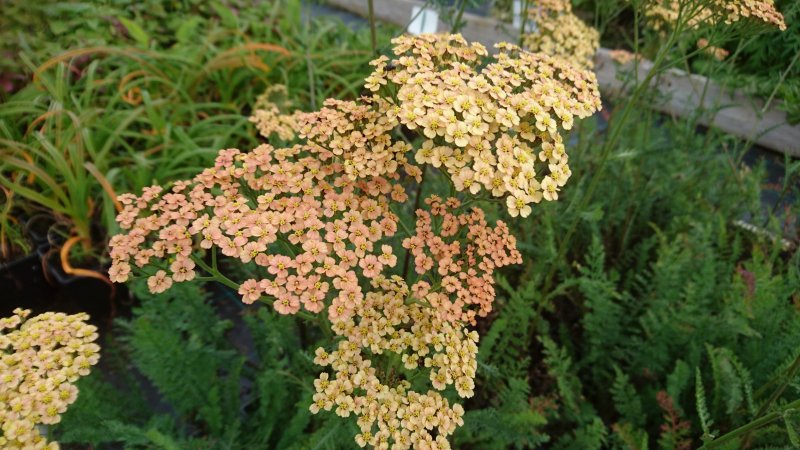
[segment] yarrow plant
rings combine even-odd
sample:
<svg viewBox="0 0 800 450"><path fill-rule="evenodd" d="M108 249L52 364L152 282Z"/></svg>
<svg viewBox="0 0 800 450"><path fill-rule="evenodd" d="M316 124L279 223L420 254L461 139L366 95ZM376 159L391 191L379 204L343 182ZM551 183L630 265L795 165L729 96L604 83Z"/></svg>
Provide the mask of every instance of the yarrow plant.
<svg viewBox="0 0 800 450"><path fill-rule="evenodd" d="M94 343L98 336L95 327L86 323L88 314L67 315L60 313L45 313L29 319L30 310L16 309L11 317L0 319L0 430L0 447L10 449L59 448L57 443L48 441L40 433L39 425L49 425L58 423L70 404L76 400L79 391L74 384L78 378L89 374L91 366L99 361L99 346Z"/></svg>
<svg viewBox="0 0 800 450"><path fill-rule="evenodd" d="M478 334L468 329L493 309L495 269L523 261L507 225L500 220L490 224L479 204L491 201L504 203L511 217L528 217L534 203L556 200L571 174L562 134L576 119L590 115L601 107L595 75L559 58L526 51L503 43L492 56L483 45L467 43L460 35L425 35L396 37L392 54L372 60L373 72L364 80L368 94L355 101L326 100L319 111L285 114L265 97L251 119L268 142L246 153L235 149L222 150L213 165L191 179L118 197L124 208L117 219L124 232L110 239L111 279L117 283L144 276L152 293L164 292L177 282L216 280L238 291L244 303L265 302L281 314L298 314L330 327L336 341L317 350L316 363L331 370L318 376L311 412L334 409L341 416L355 415L360 429L355 442L378 448L450 448L447 438L462 422L463 406L448 401L440 392L452 387L460 398L473 396ZM451 188L447 199L432 194L422 203L422 182L435 176ZM246 276L238 282L223 274L219 254ZM410 227L402 219L410 206L417 223ZM420 373L427 374L428 390L418 391ZM291 140L297 143L278 147L272 143Z"/></svg>

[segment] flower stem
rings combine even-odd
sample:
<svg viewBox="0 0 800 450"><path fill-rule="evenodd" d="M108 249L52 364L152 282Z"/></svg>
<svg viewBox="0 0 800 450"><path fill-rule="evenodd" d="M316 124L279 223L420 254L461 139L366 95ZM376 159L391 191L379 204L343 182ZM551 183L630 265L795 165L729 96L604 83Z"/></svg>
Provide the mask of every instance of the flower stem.
<svg viewBox="0 0 800 450"><path fill-rule="evenodd" d="M462 19L467 2L467 0L461 0L458 10L451 29L451 34L457 33L462 27Z"/></svg>
<svg viewBox="0 0 800 450"><path fill-rule="evenodd" d="M786 388L792 381L800 370L800 356L799 354L789 369L783 381L759 409L754 417L757 420L760 416L769 417L769 415L764 416L773 402L777 400L782 395ZM745 434L743 438L743 444L749 441L752 432L755 428L745 430Z"/></svg>
<svg viewBox="0 0 800 450"><path fill-rule="evenodd" d="M796 408L800 405L800 399L788 404L780 410L766 415L760 418L754 420L738 428L733 430L714 440L704 444L699 450L705 450L717 448L735 439L744 434L748 435L757 429L776 421L782 418L784 413L788 410Z"/></svg>
<svg viewBox="0 0 800 450"><path fill-rule="evenodd" d="M378 53L377 43L376 28L376 23L374 11L374 0L368 0L368 10L370 26L371 40L372 51L376 56Z"/></svg>
<svg viewBox="0 0 800 450"><path fill-rule="evenodd" d="M412 213L412 217L416 215L416 211L419 209L423 190L422 186L425 181L427 170L427 165L423 165L423 169L420 182L417 185L416 196L414 206ZM407 280L409 267L411 251L409 248L406 252L404 261L403 270L403 276L404 280Z"/></svg>
<svg viewBox="0 0 800 450"><path fill-rule="evenodd" d="M520 20L521 20L519 38L518 45L522 48L524 39L526 26L528 19L529 0L525 0L523 8L522 8Z"/></svg>
<svg viewBox="0 0 800 450"><path fill-rule="evenodd" d="M217 269L206 264L202 259L197 257L191 258L204 270L216 281L228 287L237 291L240 286L236 283L225 276Z"/></svg>
<svg viewBox="0 0 800 450"><path fill-rule="evenodd" d="M658 54L650 70L642 81L637 86L622 112L622 116L612 129L609 138L604 144L600 158L587 189L577 205L576 211L582 211L587 207L601 179L611 152L619 139L624 125L627 121L633 109L633 105L637 104L639 99L648 87L653 79L660 71L669 51L675 43L682 27L678 26L670 36L667 42ZM559 244L556 261L561 261L565 256L569 243L577 228L580 218L580 214L575 214L566 233ZM552 286L558 265L554 263L545 278L544 292L548 292ZM572 205L568 208L572 210Z"/></svg>

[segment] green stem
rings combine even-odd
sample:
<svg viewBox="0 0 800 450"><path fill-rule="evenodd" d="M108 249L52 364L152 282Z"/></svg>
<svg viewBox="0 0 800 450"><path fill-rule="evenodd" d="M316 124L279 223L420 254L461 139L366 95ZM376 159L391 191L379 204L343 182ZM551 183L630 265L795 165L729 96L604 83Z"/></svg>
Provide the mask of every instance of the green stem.
<svg viewBox="0 0 800 450"><path fill-rule="evenodd" d="M376 56L378 53L377 43L376 28L376 23L374 11L374 0L368 0L368 10L370 26L371 40L372 51Z"/></svg>
<svg viewBox="0 0 800 450"><path fill-rule="evenodd" d="M519 39L518 44L521 48L523 45L526 25L528 20L528 16L529 0L525 0L520 19L521 21Z"/></svg>
<svg viewBox="0 0 800 450"><path fill-rule="evenodd" d="M774 401L776 401L782 395L786 388L792 381L795 377L800 369L800 354L798 356L790 367L784 380L759 409L754 417L754 418L758 418L765 414ZM742 440L741 448L744 448L749 441L753 430L747 430Z"/></svg>
<svg viewBox="0 0 800 450"><path fill-rule="evenodd" d="M305 60L307 68L307 73L309 84L309 89L310 105L312 110L316 110L316 91L314 69L310 51L310 38L309 34L310 26L310 16L309 14L304 32L304 37L306 41L305 50Z"/></svg>
<svg viewBox="0 0 800 450"><path fill-rule="evenodd" d="M402 219L401 216L392 210L393 213L397 216L397 220L404 233L406 234L406 237L410 237L414 236L415 233L410 229L409 228Z"/></svg>
<svg viewBox="0 0 800 450"><path fill-rule="evenodd" d="M743 435L748 435L757 429L781 419L786 410L797 408L800 404L800 399L788 404L779 411L774 412L752 421L710 442L705 443L699 450L705 450L717 448Z"/></svg>
<svg viewBox="0 0 800 450"><path fill-rule="evenodd" d="M772 394L757 412L756 417L763 415L768 409L774 401L778 399L795 377L800 369L800 354L794 362L788 371L784 380L781 384Z"/></svg>
<svg viewBox="0 0 800 450"><path fill-rule="evenodd" d="M451 29L451 34L454 34L458 32L462 26L461 22L467 2L467 0L461 0L458 10Z"/></svg>
<svg viewBox="0 0 800 450"><path fill-rule="evenodd" d="M767 111L778 91L784 82L786 77L800 57L800 51L798 51L787 68L781 75L778 82L773 90L771 94L765 103L760 113L763 114Z"/></svg>
<svg viewBox="0 0 800 450"><path fill-rule="evenodd" d="M600 182L610 154L620 137L622 130L639 99L650 86L650 82L661 72L662 66L670 50L675 43L682 28L679 24L669 38L666 44L657 55L652 67L640 84L638 84L624 108L620 119L613 125L609 138L604 144L598 165L594 172L588 188L583 196L581 196L576 211L581 211L587 207L592 198L593 194ZM560 261L564 258L569 243L577 228L580 218L580 214L575 214L566 233L558 246L556 262ZM548 292L552 286L554 276L559 264L553 264L545 277L544 292ZM571 203L568 209L575 211Z"/></svg>
<svg viewBox="0 0 800 450"><path fill-rule="evenodd" d="M427 165L423 165L423 169L420 182L417 185L416 197L415 199L414 208L412 212L412 217L416 216L416 211L419 209L422 195L423 188L422 186L425 181L427 170ZM407 281L411 253L411 249L407 249L405 256L403 270L403 279Z"/></svg>
<svg viewBox="0 0 800 450"><path fill-rule="evenodd" d="M234 290L238 291L240 285L231 280L225 276L215 268L208 265L202 259L197 257L193 257L193 259L197 265L210 274L214 281L216 281ZM207 278L206 276L201 278Z"/></svg>

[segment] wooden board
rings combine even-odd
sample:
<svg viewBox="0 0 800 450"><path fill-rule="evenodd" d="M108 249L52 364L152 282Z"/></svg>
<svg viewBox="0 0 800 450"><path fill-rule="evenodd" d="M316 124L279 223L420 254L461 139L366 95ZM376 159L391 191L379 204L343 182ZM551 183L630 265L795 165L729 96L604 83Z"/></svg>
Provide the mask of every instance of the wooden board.
<svg viewBox="0 0 800 450"><path fill-rule="evenodd" d="M689 73L676 69L671 69L659 77L654 84L659 90L658 100L652 104L654 109L672 115L683 117L696 113L701 107L706 111L697 119L701 124L715 127L725 132L744 139L749 139L761 146L800 158L800 125L791 126L787 122L785 112L779 109L779 102L775 102L762 114L763 102L737 91L729 91L712 81L707 83L706 77ZM466 23L461 32L467 40L480 42L492 49L495 43L506 41L514 42L518 41L518 31L510 25L491 18L465 13L463 17ZM626 74L634 69L631 63L622 67L611 59L609 49L601 48L595 57L595 69L601 90L605 94L615 94L624 89ZM423 6L424 2L417 0L374 0L375 19L405 27L411 19L412 7ZM368 16L368 0L326 0L332 5L364 17ZM640 77L652 68L652 62L644 60L639 62ZM447 30L447 25L440 23L438 30Z"/></svg>

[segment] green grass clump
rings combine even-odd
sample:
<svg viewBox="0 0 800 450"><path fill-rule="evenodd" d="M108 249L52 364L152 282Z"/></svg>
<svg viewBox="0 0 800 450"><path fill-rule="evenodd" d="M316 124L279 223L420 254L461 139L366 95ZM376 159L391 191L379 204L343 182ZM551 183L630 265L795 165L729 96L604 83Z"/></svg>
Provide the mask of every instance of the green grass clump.
<svg viewBox="0 0 800 450"><path fill-rule="evenodd" d="M23 220L44 213L53 225L52 230L62 241L75 236L83 245L73 255L78 259L101 257L107 232L115 230L115 192L139 191L144 186L187 177L210 163L220 148L257 146L256 132L246 120L258 96L274 83L286 85L290 103L301 109L313 109L325 98L357 97L371 57L368 30L353 31L337 20L302 19L298 1L275 2L256 15L216 5L204 15L188 17L172 41L160 39L158 24L127 22L130 36L106 35L111 44L66 50L44 60L41 52L19 54L32 81L0 105L0 139L3 158L0 167L0 182L5 194L2 221L3 259L27 248L21 232Z"/></svg>

